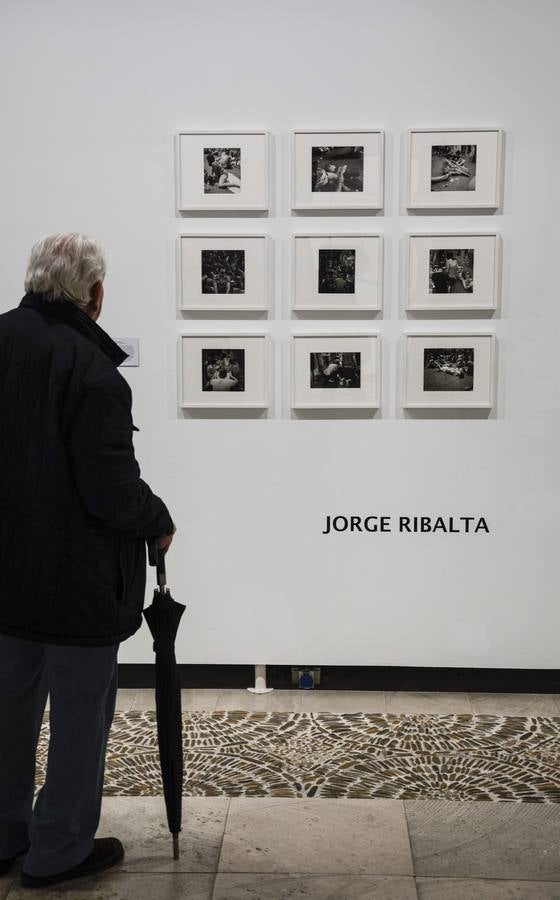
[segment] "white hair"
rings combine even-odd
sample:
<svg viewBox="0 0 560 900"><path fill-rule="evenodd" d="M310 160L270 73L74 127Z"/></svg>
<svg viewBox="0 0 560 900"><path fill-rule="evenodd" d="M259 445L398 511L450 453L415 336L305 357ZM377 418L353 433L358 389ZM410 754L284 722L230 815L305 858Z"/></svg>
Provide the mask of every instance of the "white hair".
<svg viewBox="0 0 560 900"><path fill-rule="evenodd" d="M95 283L104 279L106 272L106 262L102 249L93 239L77 233L61 233L47 236L36 243L32 248L25 278L25 293L42 293L50 295L51 299L65 298L73 302L81 308L85 308L91 300L90 291Z"/></svg>

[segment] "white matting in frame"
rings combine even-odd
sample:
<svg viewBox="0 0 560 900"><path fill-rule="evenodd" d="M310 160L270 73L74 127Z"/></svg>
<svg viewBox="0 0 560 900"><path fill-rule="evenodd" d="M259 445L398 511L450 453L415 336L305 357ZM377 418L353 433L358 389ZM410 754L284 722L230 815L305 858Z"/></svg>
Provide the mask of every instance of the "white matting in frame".
<svg viewBox="0 0 560 900"><path fill-rule="evenodd" d="M495 310L498 304L500 284L501 240L497 233L461 233L417 233L408 235L408 280L407 309L411 312L433 311L439 312L478 310Z"/></svg>
<svg viewBox="0 0 560 900"><path fill-rule="evenodd" d="M224 312L231 311L267 311L269 306L269 286L268 269L269 239L267 235L247 234L181 234L178 239L178 276L179 306L182 311Z"/></svg>
<svg viewBox="0 0 560 900"><path fill-rule="evenodd" d="M409 133L408 209L498 209L501 201L501 179L503 134L501 129L482 128L478 129L413 129Z"/></svg>
<svg viewBox="0 0 560 900"><path fill-rule="evenodd" d="M381 311L382 305L383 263L383 238L381 234L350 233L332 234L309 234L297 233L293 237L293 309L297 311Z"/></svg>
<svg viewBox="0 0 560 900"><path fill-rule="evenodd" d="M178 212L268 211L268 180L269 172L268 150L269 136L267 132L261 131L221 132L216 131L202 132L187 131L178 133L176 140L176 202Z"/></svg>
<svg viewBox="0 0 560 900"><path fill-rule="evenodd" d="M297 409L377 409L380 405L380 336L376 333L343 333L301 334L292 335L292 369L293 387L292 408Z"/></svg>
<svg viewBox="0 0 560 900"><path fill-rule="evenodd" d="M405 337L405 369L403 406L407 408L492 408L494 402L495 376L495 335L490 333L408 333Z"/></svg>
<svg viewBox="0 0 560 900"><path fill-rule="evenodd" d="M358 129L337 129L329 131L300 130L293 133L292 158L292 209L297 210L342 210L365 209L378 210L383 208L384 151L384 135L382 131Z"/></svg>
<svg viewBox="0 0 560 900"><path fill-rule="evenodd" d="M180 406L187 409L208 408L267 408L269 404L269 335L260 333L235 334L231 333L183 334L179 340L179 386Z"/></svg>

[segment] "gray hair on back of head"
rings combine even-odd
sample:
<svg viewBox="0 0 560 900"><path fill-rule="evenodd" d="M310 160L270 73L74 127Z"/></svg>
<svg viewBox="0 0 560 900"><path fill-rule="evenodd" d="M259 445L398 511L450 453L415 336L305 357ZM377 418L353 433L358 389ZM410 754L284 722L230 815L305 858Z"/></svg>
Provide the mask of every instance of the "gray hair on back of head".
<svg viewBox="0 0 560 900"><path fill-rule="evenodd" d="M63 298L70 300L83 309L87 306L91 299L90 290L95 283L104 279L106 272L106 262L102 249L96 241L79 233L60 233L47 236L38 241L32 248L25 278L25 293L43 293L49 295L53 300Z"/></svg>

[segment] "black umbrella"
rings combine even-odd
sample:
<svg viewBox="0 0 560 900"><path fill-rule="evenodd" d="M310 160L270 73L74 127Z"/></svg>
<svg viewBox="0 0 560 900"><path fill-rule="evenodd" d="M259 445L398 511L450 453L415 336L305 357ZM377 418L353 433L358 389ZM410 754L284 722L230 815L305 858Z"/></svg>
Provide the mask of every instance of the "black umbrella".
<svg viewBox="0 0 560 900"><path fill-rule="evenodd" d="M154 649L156 656L156 713L161 772L169 829L173 837L173 859L179 859L179 848L178 835L181 830L182 812L183 759L182 730L181 689L175 654L175 641L180 621L186 607L173 599L166 585L164 550L159 549L154 543L149 545L149 563L157 566L157 580L158 586L154 592L153 602L143 613L154 639Z"/></svg>

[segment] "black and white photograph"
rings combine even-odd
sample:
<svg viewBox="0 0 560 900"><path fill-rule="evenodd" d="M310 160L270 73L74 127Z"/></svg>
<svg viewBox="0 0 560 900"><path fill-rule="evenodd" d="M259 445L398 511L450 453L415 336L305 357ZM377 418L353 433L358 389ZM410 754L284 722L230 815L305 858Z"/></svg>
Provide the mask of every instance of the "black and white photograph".
<svg viewBox="0 0 560 900"><path fill-rule="evenodd" d="M408 209L449 209L490 209L494 210L500 207L503 185L503 132L500 128L443 129L414 129L409 132L408 187Z"/></svg>
<svg viewBox="0 0 560 900"><path fill-rule="evenodd" d="M409 234L407 286L407 311L411 314L429 312L441 317L452 311L457 314L477 311L489 318L497 311L501 284L501 237L495 232L438 232Z"/></svg>
<svg viewBox="0 0 560 900"><path fill-rule="evenodd" d="M245 390L245 349L202 349L202 391L241 392Z"/></svg>
<svg viewBox="0 0 560 900"><path fill-rule="evenodd" d="M377 333L342 333L318 334L297 334L293 336L292 360L293 368L292 407L304 414L306 410L344 410L351 415L352 410L378 409L380 404L380 339Z"/></svg>
<svg viewBox="0 0 560 900"><path fill-rule="evenodd" d="M250 212L264 212L268 210L269 200L269 134L265 131L242 131L237 132L225 131L179 131L176 137L176 208L178 213L191 215L207 212L232 214L232 210Z"/></svg>
<svg viewBox="0 0 560 900"><path fill-rule="evenodd" d="M476 175L477 145L473 144L459 145L442 145L438 144L431 147L431 192L446 191L474 191L476 187Z"/></svg>
<svg viewBox="0 0 560 900"><path fill-rule="evenodd" d="M381 234L349 232L345 233L300 233L293 236L293 308L297 315L303 316L308 311L323 311L363 313L365 317L381 311L383 296L383 238Z"/></svg>
<svg viewBox="0 0 560 900"><path fill-rule="evenodd" d="M363 192L364 186L364 146L350 146L326 147L312 146L311 151L311 189L312 193L329 192Z"/></svg>
<svg viewBox="0 0 560 900"><path fill-rule="evenodd" d="M319 249L318 282L318 294L334 294L355 293L356 249Z"/></svg>
<svg viewBox="0 0 560 900"><path fill-rule="evenodd" d="M266 409L270 402L269 334L250 331L250 333L186 333L179 336L179 401L182 409L200 410L237 409Z"/></svg>
<svg viewBox="0 0 560 900"><path fill-rule="evenodd" d="M221 148L203 148L204 174L204 193L218 193L235 194L239 193L241 186L241 151L240 147L232 148Z"/></svg>
<svg viewBox="0 0 560 900"><path fill-rule="evenodd" d="M424 349L424 370L423 387L424 391L473 391L474 363L474 348L465 348L436 349L428 348Z"/></svg>
<svg viewBox="0 0 560 900"><path fill-rule="evenodd" d="M245 290L245 251L240 249L208 250L202 249L201 254L201 288L203 294L243 294Z"/></svg>
<svg viewBox="0 0 560 900"><path fill-rule="evenodd" d="M474 249L430 249L429 258L429 294L452 294L473 293L474 279Z"/></svg>
<svg viewBox="0 0 560 900"><path fill-rule="evenodd" d="M309 354L310 362L310 388L361 388L361 352L313 352Z"/></svg>
<svg viewBox="0 0 560 900"><path fill-rule="evenodd" d="M177 247L177 281L179 310L190 315L230 312L241 313L258 312L267 313L269 306L269 252L270 248L269 237L265 234L223 233L192 233L179 235Z"/></svg>
<svg viewBox="0 0 560 900"><path fill-rule="evenodd" d="M292 209L297 210L331 210L381 210L383 206L384 184L384 135L382 131L341 128L325 131L302 130L294 132L293 140L292 189Z"/></svg>

